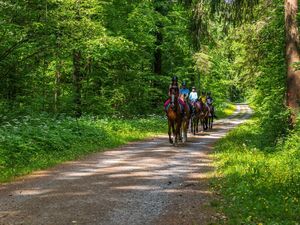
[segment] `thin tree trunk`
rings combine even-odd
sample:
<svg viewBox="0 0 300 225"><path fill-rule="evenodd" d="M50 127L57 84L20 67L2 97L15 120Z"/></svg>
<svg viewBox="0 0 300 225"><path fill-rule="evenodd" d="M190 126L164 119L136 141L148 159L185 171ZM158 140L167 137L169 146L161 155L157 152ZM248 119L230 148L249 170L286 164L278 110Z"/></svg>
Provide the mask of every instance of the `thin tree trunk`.
<svg viewBox="0 0 300 225"><path fill-rule="evenodd" d="M59 60L57 63L55 75L55 82L54 99L54 112L56 113L58 112L58 108L60 93L60 88L61 72L61 63Z"/></svg>
<svg viewBox="0 0 300 225"><path fill-rule="evenodd" d="M162 32L164 25L162 21L158 21L156 24L156 28L157 30L155 34L156 38L155 46L154 59L154 73L158 74L158 75L162 74L162 46L164 38ZM163 16L166 16L168 12L168 8L163 4L164 2L164 0L155 0L154 3L154 9L155 11Z"/></svg>
<svg viewBox="0 0 300 225"><path fill-rule="evenodd" d="M82 78L81 71L81 52L79 51L74 50L73 55L73 65L74 69L73 74L73 78L74 96L74 107L75 115L76 117L80 117L82 115L81 100L81 92L82 86L81 82Z"/></svg>
<svg viewBox="0 0 300 225"><path fill-rule="evenodd" d="M162 29L162 25L158 25L158 30L156 34L156 44L155 42L156 47L154 55L155 59L154 64L154 73L159 74L159 75L162 74L162 53L161 46L163 43L163 36L161 31L160 30Z"/></svg>
<svg viewBox="0 0 300 225"><path fill-rule="evenodd" d="M295 125L297 114L299 113L300 95L300 70L295 70L295 63L300 63L299 46L299 33L297 23L298 0L285 0L285 16L286 38L286 52L287 74L287 106L291 109L292 113L291 118L291 123Z"/></svg>

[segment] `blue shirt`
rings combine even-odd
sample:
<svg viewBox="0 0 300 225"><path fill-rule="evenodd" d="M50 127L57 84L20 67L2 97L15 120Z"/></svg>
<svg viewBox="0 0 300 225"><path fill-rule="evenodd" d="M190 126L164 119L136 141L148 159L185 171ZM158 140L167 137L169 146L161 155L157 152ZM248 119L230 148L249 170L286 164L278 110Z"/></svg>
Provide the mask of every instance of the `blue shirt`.
<svg viewBox="0 0 300 225"><path fill-rule="evenodd" d="M185 95L187 95L188 97L189 93L189 89L187 88L183 88L181 89L180 90L180 94Z"/></svg>

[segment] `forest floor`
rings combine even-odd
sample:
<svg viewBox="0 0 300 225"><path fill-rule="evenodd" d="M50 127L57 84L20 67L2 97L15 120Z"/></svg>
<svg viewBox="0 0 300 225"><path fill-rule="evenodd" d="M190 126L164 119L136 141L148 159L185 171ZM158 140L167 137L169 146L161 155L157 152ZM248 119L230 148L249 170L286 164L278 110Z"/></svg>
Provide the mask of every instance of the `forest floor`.
<svg viewBox="0 0 300 225"><path fill-rule="evenodd" d="M180 225L203 224L219 224L224 217L216 212L212 204L217 197L211 191L209 182L214 170L211 155L214 143L225 135L229 130L246 120L251 114L250 108L246 105L237 105L237 111L229 118L217 121L213 130L208 132L201 132L195 136L189 135L188 143L174 147L169 144L167 136L160 136L140 142L132 143L113 150L90 155L78 161L67 162L48 170L36 172L28 176L20 178L13 182L0 185L0 225L6 225L12 224L51 225L90 224L121 225L147 224L162 225L176 224Z"/></svg>

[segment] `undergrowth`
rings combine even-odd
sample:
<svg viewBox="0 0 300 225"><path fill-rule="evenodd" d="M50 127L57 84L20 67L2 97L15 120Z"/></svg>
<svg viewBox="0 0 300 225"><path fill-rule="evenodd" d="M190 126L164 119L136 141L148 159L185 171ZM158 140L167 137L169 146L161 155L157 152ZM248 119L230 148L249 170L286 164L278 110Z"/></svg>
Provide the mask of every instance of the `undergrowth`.
<svg viewBox="0 0 300 225"><path fill-rule="evenodd" d="M218 142L216 146L217 171L216 177L213 182L213 186L217 192L220 192L222 199L219 204L220 208L228 218L227 224L276 224L280 225L287 224L300 224L300 126L285 138L281 138L273 147L266 145L266 139L270 136L266 135L258 117L254 117L245 124L232 131L223 139Z"/></svg>
<svg viewBox="0 0 300 225"><path fill-rule="evenodd" d="M225 103L227 102L223 103L220 107L220 109L216 108L216 114L219 119L225 118L233 114L236 109L236 105L232 103L229 102Z"/></svg>
<svg viewBox="0 0 300 225"><path fill-rule="evenodd" d="M84 117L77 120L71 117L63 116L56 118L47 114L41 114L37 116L26 116L13 119L8 121L5 116L0 116L1 125L0 130L0 182L8 181L17 176L27 174L35 170L46 168L67 160L73 160L85 154L119 146L128 142L143 139L166 131L167 122L164 117L154 116L146 118L126 119L114 118L99 119L91 117Z"/></svg>

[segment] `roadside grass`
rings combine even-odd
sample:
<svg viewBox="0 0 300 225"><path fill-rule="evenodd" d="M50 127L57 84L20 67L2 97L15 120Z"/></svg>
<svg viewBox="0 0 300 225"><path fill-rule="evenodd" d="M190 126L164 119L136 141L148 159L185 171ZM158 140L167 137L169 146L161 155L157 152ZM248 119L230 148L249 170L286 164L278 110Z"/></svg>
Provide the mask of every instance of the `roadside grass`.
<svg viewBox="0 0 300 225"><path fill-rule="evenodd" d="M11 120L8 122L2 122L0 129L0 182L6 182L18 176L24 175L36 170L47 168L62 162L76 159L86 154L116 147L132 141L136 141L162 133L166 131L167 122L164 117L152 116L147 118L125 119L111 118L101 119L90 117L84 117L77 120L70 117L65 117L55 118L46 114L41 114L37 116L26 116ZM5 116L1 116L1 121L5 121Z"/></svg>
<svg viewBox="0 0 300 225"><path fill-rule="evenodd" d="M220 109L217 108L216 113L216 114L218 118L218 119L222 119L227 117L233 114L236 109L236 105L232 103L228 102L225 103L224 103L219 107Z"/></svg>
<svg viewBox="0 0 300 225"><path fill-rule="evenodd" d="M227 218L226 224L266 224L279 225L300 224L300 131L299 127L284 140L280 140L274 148L265 147L265 136L258 117L253 117L249 121L230 132L225 138L220 140L215 146L216 152L215 152L217 171L212 183L215 191L221 193L221 200L217 205Z"/></svg>

